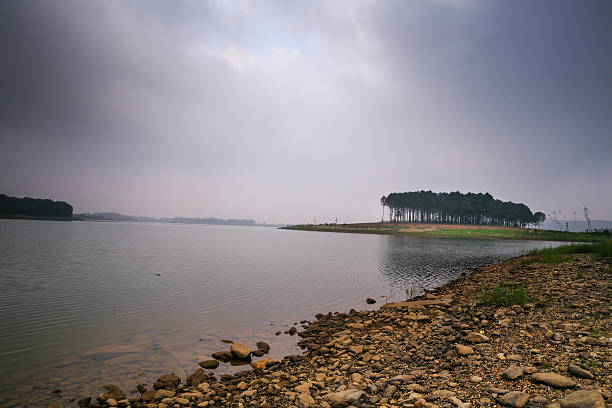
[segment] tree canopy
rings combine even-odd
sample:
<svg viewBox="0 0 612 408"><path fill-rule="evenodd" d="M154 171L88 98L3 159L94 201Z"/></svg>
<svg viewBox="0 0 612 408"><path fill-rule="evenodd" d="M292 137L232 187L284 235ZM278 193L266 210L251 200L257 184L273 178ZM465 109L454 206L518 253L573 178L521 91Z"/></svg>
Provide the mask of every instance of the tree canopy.
<svg viewBox="0 0 612 408"><path fill-rule="evenodd" d="M73 212L73 207L69 204L63 201L55 201L48 199L37 199L26 197L22 198L10 197L4 194L0 194L0 214L11 215L43 216L46 217L71 217Z"/></svg>
<svg viewBox="0 0 612 408"><path fill-rule="evenodd" d="M538 222L529 208L524 203L503 202L495 198L489 193L476 193L446 192L436 193L429 191L413 191L415 192L394 193L381 197L380 204L389 208L389 222L425 222L471 224L516 227L521 227Z"/></svg>

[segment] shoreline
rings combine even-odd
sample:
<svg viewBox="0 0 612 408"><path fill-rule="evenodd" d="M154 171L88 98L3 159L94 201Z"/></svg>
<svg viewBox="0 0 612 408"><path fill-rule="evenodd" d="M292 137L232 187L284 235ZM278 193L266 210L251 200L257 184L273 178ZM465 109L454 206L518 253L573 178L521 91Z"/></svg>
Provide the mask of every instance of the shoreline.
<svg viewBox="0 0 612 408"><path fill-rule="evenodd" d="M311 224L287 226L279 229L302 231L346 233L389 235L399 235L425 237L481 239L500 239L569 242L598 242L609 239L609 235L563 231L543 230L526 228L500 227L484 225L447 224L435 223L383 223L358 223L356 224L341 224L315 225Z"/></svg>
<svg viewBox="0 0 612 408"><path fill-rule="evenodd" d="M172 375L160 377L155 384L139 387L140 397L127 398L119 387L110 384L104 393L96 397L79 401L81 407L127 406L152 408L181 407L251 406L268 407L389 406L427 408L507 405L520 408L525 405L559 407L558 402L575 390L594 390L595 393L581 393L576 397L596 399L597 404L592 407L604 408L602 396L610 402L612 377L610 299L612 287L612 259L586 255L572 255L571 260L558 264L542 264L524 256L477 268L415 300L386 305L371 311L319 314L313 322L304 324L299 345L306 351L279 360L263 359L255 361L256 368L216 378L213 370L198 369L184 380ZM482 286L509 281L524 285L530 294L530 301L524 305L498 307L481 304Z"/></svg>
<svg viewBox="0 0 612 408"><path fill-rule="evenodd" d="M52 216L34 216L18 214L0 214L0 219L4 219L27 220L32 220L55 221L82 221L82 219L72 216L68 217Z"/></svg>

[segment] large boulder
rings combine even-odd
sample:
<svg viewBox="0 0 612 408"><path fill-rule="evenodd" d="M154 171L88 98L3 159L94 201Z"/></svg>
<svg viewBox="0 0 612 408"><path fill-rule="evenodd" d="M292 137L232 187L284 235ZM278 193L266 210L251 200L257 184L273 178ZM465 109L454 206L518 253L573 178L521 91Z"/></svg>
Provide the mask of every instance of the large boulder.
<svg viewBox="0 0 612 408"><path fill-rule="evenodd" d="M230 352L232 356L238 359L242 359L243 360L249 358L250 355L252 351L248 346L241 342L236 342L231 345Z"/></svg>

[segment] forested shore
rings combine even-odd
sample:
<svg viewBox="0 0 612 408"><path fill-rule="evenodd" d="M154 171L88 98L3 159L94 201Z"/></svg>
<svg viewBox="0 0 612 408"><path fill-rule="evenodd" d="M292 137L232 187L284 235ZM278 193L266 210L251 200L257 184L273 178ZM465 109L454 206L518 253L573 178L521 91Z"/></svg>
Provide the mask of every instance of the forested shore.
<svg viewBox="0 0 612 408"><path fill-rule="evenodd" d="M70 220L73 213L73 206L63 201L55 201L48 199L39 199L27 197L22 198L12 197L0 193L0 218L52 219L65 219Z"/></svg>
<svg viewBox="0 0 612 408"><path fill-rule="evenodd" d="M529 207L522 203L504 202L495 198L489 193L477 193L445 192L437 193L422 190L412 192L394 193L381 197L380 202L383 207L383 221L385 208L388 208L389 222L413 222L486 225L512 227L524 227L530 224L537 225L545 220L546 216L541 212L532 213Z"/></svg>

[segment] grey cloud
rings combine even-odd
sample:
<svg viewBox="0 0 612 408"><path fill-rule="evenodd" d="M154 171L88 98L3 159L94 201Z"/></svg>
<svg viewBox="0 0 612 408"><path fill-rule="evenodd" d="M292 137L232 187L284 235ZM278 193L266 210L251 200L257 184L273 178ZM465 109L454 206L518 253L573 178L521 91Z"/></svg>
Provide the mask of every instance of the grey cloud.
<svg viewBox="0 0 612 408"><path fill-rule="evenodd" d="M535 210L577 210L586 200L599 218L611 218L612 187L612 100L611 7L608 2L491 2L487 1L375 2L219 2L63 1L52 2L8 1L0 3L0 86L4 95L0 102L0 190L9 194L54 197L72 202L79 211L106 210L157 216L199 216L252 217L273 222L296 222L336 218L348 221L377 218L377 197L392 190L420 189L489 191L501 198L525 202Z"/></svg>

